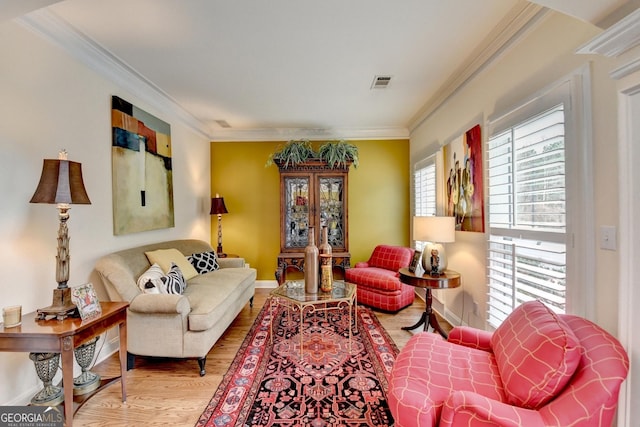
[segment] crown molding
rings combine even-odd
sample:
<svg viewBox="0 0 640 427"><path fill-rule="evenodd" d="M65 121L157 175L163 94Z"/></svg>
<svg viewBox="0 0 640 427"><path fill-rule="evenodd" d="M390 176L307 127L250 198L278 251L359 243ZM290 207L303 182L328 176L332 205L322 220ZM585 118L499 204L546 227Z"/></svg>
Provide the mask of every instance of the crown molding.
<svg viewBox="0 0 640 427"><path fill-rule="evenodd" d="M408 139L410 135L408 128L401 128L389 127L387 128L372 128L368 129L356 128L341 128L331 129L317 128L313 129L309 128L273 128L251 129L229 129L213 130L212 140L229 142L234 141L286 141L294 139L325 140L337 140L341 139L356 140L373 140Z"/></svg>
<svg viewBox="0 0 640 427"><path fill-rule="evenodd" d="M82 33L54 12L44 8L15 19L18 23L61 48L73 57L110 81L126 90L138 98L161 111L176 118L196 133L210 140L225 141L265 141L299 139L323 140L344 139L354 140L377 139L409 139L409 130L405 128L343 128L339 129L303 128L218 129L199 120L187 111L172 97L112 53Z"/></svg>
<svg viewBox="0 0 640 427"><path fill-rule="evenodd" d="M637 9L625 17L618 22L607 29L587 43L576 50L576 54L597 54L609 57L616 57L640 44L640 9Z"/></svg>
<svg viewBox="0 0 640 427"><path fill-rule="evenodd" d="M528 2L521 2L509 12L501 22L484 40L479 46L477 54L465 62L423 107L410 122L409 129L412 132L439 109L478 75L496 61L512 46L537 23L548 14L549 10L539 5Z"/></svg>
<svg viewBox="0 0 640 427"><path fill-rule="evenodd" d="M166 114L175 117L185 125L199 135L208 139L212 138L210 128L183 108L168 94L93 40L87 37L61 17L46 8L42 8L16 19L18 23L61 48L73 57L110 81L123 88L135 96Z"/></svg>

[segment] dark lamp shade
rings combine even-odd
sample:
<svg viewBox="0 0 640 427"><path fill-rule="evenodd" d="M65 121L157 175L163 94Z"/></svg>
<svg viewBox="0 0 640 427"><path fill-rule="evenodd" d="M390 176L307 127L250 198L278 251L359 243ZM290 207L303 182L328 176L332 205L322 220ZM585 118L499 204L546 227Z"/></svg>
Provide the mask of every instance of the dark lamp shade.
<svg viewBox="0 0 640 427"><path fill-rule="evenodd" d="M210 214L214 215L215 214L224 214L228 213L228 211L225 205L223 197L216 197L211 199L211 209Z"/></svg>
<svg viewBox="0 0 640 427"><path fill-rule="evenodd" d="M36 190L29 203L68 204L91 204L85 189L82 174L82 168L80 163L67 160L55 159L44 159L40 181Z"/></svg>

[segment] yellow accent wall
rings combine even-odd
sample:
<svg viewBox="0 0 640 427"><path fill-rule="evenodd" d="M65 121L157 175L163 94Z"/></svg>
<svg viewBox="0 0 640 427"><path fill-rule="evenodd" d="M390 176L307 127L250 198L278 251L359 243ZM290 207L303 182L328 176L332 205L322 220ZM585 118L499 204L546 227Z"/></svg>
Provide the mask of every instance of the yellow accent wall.
<svg viewBox="0 0 640 427"><path fill-rule="evenodd" d="M264 167L268 157L285 141L259 142L211 142L211 192L213 197L217 193L224 198L229 213L222 216L223 246L224 252L242 256L250 265L258 270L258 280L275 280L276 259L280 250L280 239L279 172L275 165ZM409 230L410 218L410 190L409 139L395 140L374 140L348 141L359 148L359 167L350 169L348 189L349 217L349 240L352 266L355 262L367 260L374 246L381 243L408 246L410 242ZM217 246L217 216L211 216L211 246ZM324 141L312 143L316 149Z"/></svg>

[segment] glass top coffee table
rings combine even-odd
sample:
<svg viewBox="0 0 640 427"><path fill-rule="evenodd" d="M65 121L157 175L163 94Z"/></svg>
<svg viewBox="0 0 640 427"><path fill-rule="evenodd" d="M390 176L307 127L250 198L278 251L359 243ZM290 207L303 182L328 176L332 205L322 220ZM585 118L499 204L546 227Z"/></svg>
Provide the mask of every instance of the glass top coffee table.
<svg viewBox="0 0 640 427"><path fill-rule="evenodd" d="M300 316L299 332L300 340L300 355L302 358L303 350L303 329L305 314L312 313L318 311L341 310L348 309L349 321L349 350L351 350L352 330L351 324L357 329L357 300L356 285L348 282L340 281L334 281L331 292L324 292L320 290L315 294L306 293L304 280L291 280L284 283L270 293L269 299L271 308L279 306L283 306L288 309L289 320L291 317L291 311L298 311ZM273 343L273 320L274 316L271 316L270 326L271 338Z"/></svg>

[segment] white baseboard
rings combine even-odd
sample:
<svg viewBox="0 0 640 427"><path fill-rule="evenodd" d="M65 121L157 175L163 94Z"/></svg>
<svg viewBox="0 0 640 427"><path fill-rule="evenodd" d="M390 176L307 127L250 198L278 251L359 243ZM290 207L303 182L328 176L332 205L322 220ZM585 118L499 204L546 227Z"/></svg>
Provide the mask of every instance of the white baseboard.
<svg viewBox="0 0 640 427"><path fill-rule="evenodd" d="M255 285L256 288L267 288L271 289L272 288L274 289L278 287L278 282L275 280L256 280Z"/></svg>
<svg viewBox="0 0 640 427"><path fill-rule="evenodd" d="M25 406L30 404L31 398L43 388L42 385L37 385L26 390L22 393L10 401L3 403L2 402L2 406Z"/></svg>

